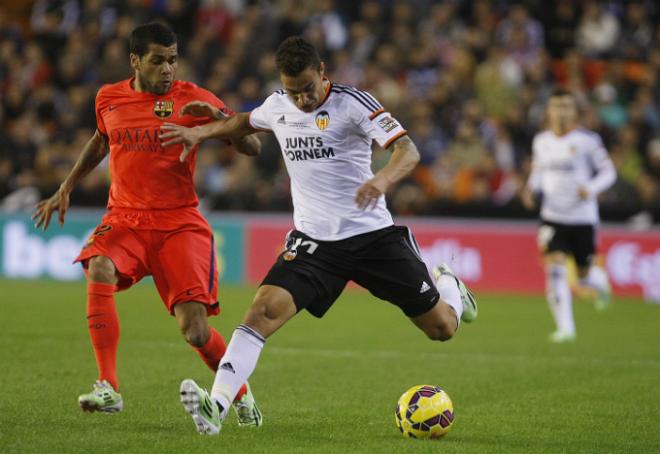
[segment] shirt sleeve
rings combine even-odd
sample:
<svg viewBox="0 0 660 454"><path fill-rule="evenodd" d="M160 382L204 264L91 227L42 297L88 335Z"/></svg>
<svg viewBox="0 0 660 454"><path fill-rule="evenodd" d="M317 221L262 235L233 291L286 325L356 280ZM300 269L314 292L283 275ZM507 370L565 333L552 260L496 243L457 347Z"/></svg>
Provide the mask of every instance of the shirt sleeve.
<svg viewBox="0 0 660 454"><path fill-rule="evenodd" d="M593 195L597 195L606 190L615 183L617 175L614 165L608 154L600 137L595 135L594 146L589 149L589 156L592 165L595 171L594 177L587 183L586 188L589 193Z"/></svg>
<svg viewBox="0 0 660 454"><path fill-rule="evenodd" d="M199 91L199 95L197 99L208 103L217 108L225 115L229 117L234 116L236 113L221 100L211 92L200 88ZM198 123L200 125L208 123L215 120L215 118L200 117Z"/></svg>
<svg viewBox="0 0 660 454"><path fill-rule="evenodd" d="M95 110L97 130L106 137L108 135L107 131L101 111L101 110L107 108L104 104L103 87L97 93L95 101Z"/></svg>
<svg viewBox="0 0 660 454"><path fill-rule="evenodd" d="M274 95L269 96L264 102L264 103L254 109L250 112L249 119L250 126L256 129L263 130L272 131L271 120L270 107L272 104Z"/></svg>
<svg viewBox="0 0 660 454"><path fill-rule="evenodd" d="M397 139L407 134L407 132L403 127L399 121L392 117L390 113L381 108L377 109L371 113L366 110L357 108L356 111L361 113L358 119L358 124L360 128L368 137L377 142L382 148L386 149ZM376 106L380 107L379 102ZM373 99L371 96L369 99Z"/></svg>

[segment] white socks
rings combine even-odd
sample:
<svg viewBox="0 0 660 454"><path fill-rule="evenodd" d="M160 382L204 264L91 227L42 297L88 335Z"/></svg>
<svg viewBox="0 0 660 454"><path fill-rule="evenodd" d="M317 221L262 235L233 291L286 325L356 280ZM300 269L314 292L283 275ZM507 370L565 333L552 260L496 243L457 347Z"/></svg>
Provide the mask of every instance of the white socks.
<svg viewBox="0 0 660 454"><path fill-rule="evenodd" d="M222 358L218 367L211 393L211 397L223 407L226 414L240 388L248 379L253 372L255 368L262 349L265 343L265 338L246 325L239 325L234 332L228 346L225 354Z"/></svg>
<svg viewBox="0 0 660 454"><path fill-rule="evenodd" d="M610 288L608 277L606 272L601 266L592 265L586 277L581 280L581 284L587 286L591 287L595 289L601 293L608 293Z"/></svg>
<svg viewBox="0 0 660 454"><path fill-rule="evenodd" d="M546 270L546 294L550 309L556 324L557 330L565 333L574 335L576 330L573 316L571 291L568 283L566 266L558 264L549 264Z"/></svg>
<svg viewBox="0 0 660 454"><path fill-rule="evenodd" d="M457 323L457 329L460 324L460 322L463 311L463 305L461 299L460 292L458 288L458 284L455 278L451 276L442 274L436 283L436 284L441 300L452 307L456 313Z"/></svg>

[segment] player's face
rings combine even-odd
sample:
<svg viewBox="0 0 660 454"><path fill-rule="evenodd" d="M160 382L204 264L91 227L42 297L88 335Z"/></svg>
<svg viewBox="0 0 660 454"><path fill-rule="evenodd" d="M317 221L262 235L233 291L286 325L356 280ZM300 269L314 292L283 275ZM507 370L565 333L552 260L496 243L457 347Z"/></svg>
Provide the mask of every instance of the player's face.
<svg viewBox="0 0 660 454"><path fill-rule="evenodd" d="M547 109L548 117L551 128L556 129L565 130L573 126L577 119L577 110L574 99L571 96L567 95L565 96L554 96L550 98Z"/></svg>
<svg viewBox="0 0 660 454"><path fill-rule="evenodd" d="M176 43L168 47L156 44L150 44L148 52L140 58L136 54L131 54L131 62L136 72L136 76L139 80L141 89L144 91L159 95L167 93L173 84L178 63L178 57L177 46Z"/></svg>
<svg viewBox="0 0 660 454"><path fill-rule="evenodd" d="M325 91L323 82L324 66L322 62L319 69L312 68L308 68L296 76L289 76L282 73L280 76L283 87L298 108L304 112L312 112L320 105L325 95Z"/></svg>

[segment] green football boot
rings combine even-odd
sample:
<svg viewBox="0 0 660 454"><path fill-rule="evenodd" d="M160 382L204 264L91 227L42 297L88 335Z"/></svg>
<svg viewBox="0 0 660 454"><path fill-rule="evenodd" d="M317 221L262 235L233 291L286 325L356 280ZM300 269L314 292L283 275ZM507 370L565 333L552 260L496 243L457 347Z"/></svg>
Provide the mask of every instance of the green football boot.
<svg viewBox="0 0 660 454"><path fill-rule="evenodd" d="M249 384L246 381L247 392L237 401L233 401L233 407L236 413L239 427L260 427L263 423L263 417L256 403Z"/></svg>
<svg viewBox="0 0 660 454"><path fill-rule="evenodd" d="M111 384L105 380L97 380L93 386L92 392L80 395L78 399L78 402L82 410L88 412L95 412L114 413L122 411L123 407L123 401L121 395L115 391Z"/></svg>
<svg viewBox="0 0 660 454"><path fill-rule="evenodd" d="M199 433L203 435L218 435L222 427L223 417L220 413L220 408L211 398L208 392L204 389L198 386L194 380L190 379L186 379L181 382L180 389L180 400L185 410L189 413L193 420Z"/></svg>
<svg viewBox="0 0 660 454"><path fill-rule="evenodd" d="M612 296L611 288L608 283L608 287L602 290L597 290L597 295L594 301L594 306L597 312L601 312L606 310L610 308Z"/></svg>
<svg viewBox="0 0 660 454"><path fill-rule="evenodd" d="M576 341L576 334L562 331L553 331L549 336L549 341L552 343L558 344L571 343Z"/></svg>
<svg viewBox="0 0 660 454"><path fill-rule="evenodd" d="M476 301L472 293L465 285L453 272L447 264L441 264L441 265L433 267L432 272L436 284L441 276L446 275L455 279L460 293L461 300L463 307L463 312L461 318L462 321L468 323L472 322L477 318L478 310Z"/></svg>

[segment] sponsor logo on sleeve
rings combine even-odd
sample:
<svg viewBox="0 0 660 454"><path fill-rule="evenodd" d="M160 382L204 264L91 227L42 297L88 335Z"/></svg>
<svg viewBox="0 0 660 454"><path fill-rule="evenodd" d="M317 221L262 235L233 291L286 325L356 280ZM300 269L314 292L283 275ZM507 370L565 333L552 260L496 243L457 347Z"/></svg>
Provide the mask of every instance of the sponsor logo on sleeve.
<svg viewBox="0 0 660 454"><path fill-rule="evenodd" d="M384 132L388 133L399 126L399 125L396 120L389 116L385 116L387 117L382 118L378 121L378 125L384 130Z"/></svg>

